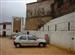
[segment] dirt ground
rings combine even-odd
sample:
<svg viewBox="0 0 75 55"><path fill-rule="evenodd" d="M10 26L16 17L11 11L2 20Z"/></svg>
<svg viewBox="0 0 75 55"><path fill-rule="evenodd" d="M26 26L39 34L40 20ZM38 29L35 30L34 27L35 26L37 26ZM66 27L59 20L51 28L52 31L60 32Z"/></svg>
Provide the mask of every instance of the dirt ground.
<svg viewBox="0 0 75 55"><path fill-rule="evenodd" d="M57 48L53 46L50 46L50 45L44 48L34 47L27 47L19 48L15 48L11 39L5 38L0 38L0 55L75 55L75 54L71 53L68 52L61 49Z"/></svg>

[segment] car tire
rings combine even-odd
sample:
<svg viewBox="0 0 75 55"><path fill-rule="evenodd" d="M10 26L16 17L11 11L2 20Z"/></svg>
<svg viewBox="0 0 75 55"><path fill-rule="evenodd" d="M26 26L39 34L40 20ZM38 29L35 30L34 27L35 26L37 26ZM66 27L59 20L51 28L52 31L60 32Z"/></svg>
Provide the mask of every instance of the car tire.
<svg viewBox="0 0 75 55"><path fill-rule="evenodd" d="M21 45L19 44L15 44L16 49L17 48L21 47Z"/></svg>
<svg viewBox="0 0 75 55"><path fill-rule="evenodd" d="M44 44L42 43L39 44L40 47L44 47Z"/></svg>

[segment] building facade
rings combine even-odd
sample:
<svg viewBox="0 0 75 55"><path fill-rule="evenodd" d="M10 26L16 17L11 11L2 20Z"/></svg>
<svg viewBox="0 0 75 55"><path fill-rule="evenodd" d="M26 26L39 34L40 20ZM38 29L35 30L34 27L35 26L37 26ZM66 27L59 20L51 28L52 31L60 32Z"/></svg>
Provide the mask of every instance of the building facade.
<svg viewBox="0 0 75 55"><path fill-rule="evenodd" d="M27 11L26 24L26 30L36 30L41 27L41 26L47 22L51 19L52 19L51 12L51 5L53 2L53 0L49 1L51 0L39 0L36 2L27 4Z"/></svg>
<svg viewBox="0 0 75 55"><path fill-rule="evenodd" d="M64 48L72 52L72 51L75 52L75 12L72 12L72 13L62 16L52 20L47 23L42 27L41 27L40 31L36 33L38 37L40 35L42 37L46 36L44 35L47 34L48 34L49 39L50 41L49 40L50 44L63 48Z"/></svg>
<svg viewBox="0 0 75 55"><path fill-rule="evenodd" d="M54 0L54 2L51 6L52 10L52 17L56 18L57 17L62 16L69 13L74 12L75 12L75 0Z"/></svg>
<svg viewBox="0 0 75 55"><path fill-rule="evenodd" d="M21 32L23 30L24 24L24 17L13 17L12 24L13 29L12 32L14 33Z"/></svg>
<svg viewBox="0 0 75 55"><path fill-rule="evenodd" d="M0 36L10 36L14 34L12 33L16 33L21 32L24 30L24 18L22 17L13 17L12 20L12 22L6 22L0 23Z"/></svg>
<svg viewBox="0 0 75 55"><path fill-rule="evenodd" d="M12 33L12 23L10 22L2 22L4 23L0 23L0 36L10 36Z"/></svg>
<svg viewBox="0 0 75 55"><path fill-rule="evenodd" d="M27 12L26 23L25 27L27 27L24 29L29 30L38 30L38 29L49 21L55 18L69 13L74 12L75 12L75 0L37 0L37 2L35 2L27 4Z"/></svg>

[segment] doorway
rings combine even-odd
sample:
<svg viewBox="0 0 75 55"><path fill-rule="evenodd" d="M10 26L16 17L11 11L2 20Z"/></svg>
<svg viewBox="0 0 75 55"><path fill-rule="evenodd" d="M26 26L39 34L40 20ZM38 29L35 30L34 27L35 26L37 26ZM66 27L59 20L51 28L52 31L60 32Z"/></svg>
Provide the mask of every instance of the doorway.
<svg viewBox="0 0 75 55"><path fill-rule="evenodd" d="M7 36L6 35L6 31L3 31L3 37Z"/></svg>

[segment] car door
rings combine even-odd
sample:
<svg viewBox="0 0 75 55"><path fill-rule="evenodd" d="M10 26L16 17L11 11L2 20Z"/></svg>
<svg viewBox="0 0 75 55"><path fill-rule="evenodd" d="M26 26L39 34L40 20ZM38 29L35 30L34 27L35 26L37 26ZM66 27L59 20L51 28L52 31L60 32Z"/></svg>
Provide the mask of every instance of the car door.
<svg viewBox="0 0 75 55"><path fill-rule="evenodd" d="M21 45L24 46L22 45L26 46L25 45L27 46L27 42L28 42L27 36L21 36L19 39Z"/></svg>
<svg viewBox="0 0 75 55"><path fill-rule="evenodd" d="M32 36L27 36L28 38L28 43L30 46L34 46L38 45L37 39Z"/></svg>

